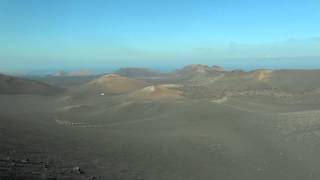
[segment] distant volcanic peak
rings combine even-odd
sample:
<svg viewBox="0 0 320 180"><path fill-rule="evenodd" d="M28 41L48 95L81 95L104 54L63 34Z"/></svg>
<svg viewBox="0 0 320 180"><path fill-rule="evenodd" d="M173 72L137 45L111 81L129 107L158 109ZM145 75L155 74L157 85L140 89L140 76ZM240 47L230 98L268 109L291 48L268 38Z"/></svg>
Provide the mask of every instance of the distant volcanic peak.
<svg viewBox="0 0 320 180"><path fill-rule="evenodd" d="M114 74L109 74L102 76L90 82L94 82L108 80L119 78L123 78L121 76Z"/></svg>
<svg viewBox="0 0 320 180"><path fill-rule="evenodd" d="M80 71L68 72L64 71L60 71L56 73L49 75L47 76L62 77L71 77L84 76L88 76L93 75L95 74L87 70L78 70Z"/></svg>
<svg viewBox="0 0 320 180"><path fill-rule="evenodd" d="M164 74L160 72L151 69L143 68L139 68L134 67L130 68L121 68L114 73L117 74L118 74L123 76L135 78L154 77L162 76Z"/></svg>
<svg viewBox="0 0 320 180"><path fill-rule="evenodd" d="M188 73L199 74L211 73L214 72L212 73L219 72L224 72L224 69L222 67L218 66L213 66L211 67L207 65L197 64L192 64L187 66L186 66L183 68L177 71L179 72L177 73L184 74Z"/></svg>
<svg viewBox="0 0 320 180"><path fill-rule="evenodd" d="M220 72L224 71L224 68L220 66L215 65L211 67L211 70Z"/></svg>
<svg viewBox="0 0 320 180"><path fill-rule="evenodd" d="M186 67L182 68L182 70L190 70L200 72L205 72L211 69L210 68L208 65L196 64L191 64L193 65L184 66Z"/></svg>
<svg viewBox="0 0 320 180"><path fill-rule="evenodd" d="M68 74L68 73L64 71L60 71L58 72L57 72L53 74L49 75L50 76L67 76Z"/></svg>
<svg viewBox="0 0 320 180"><path fill-rule="evenodd" d="M105 79L110 79L108 80L117 79L128 79L126 78L116 74L108 74L103 76L100 78Z"/></svg>
<svg viewBox="0 0 320 180"><path fill-rule="evenodd" d="M185 68L210 68L208 65L204 64L192 64L185 66Z"/></svg>
<svg viewBox="0 0 320 180"><path fill-rule="evenodd" d="M157 71L146 68L131 67L127 67L129 68L121 68L117 71L115 72L122 72L120 71L127 72L134 72L138 71L147 72L155 72Z"/></svg>
<svg viewBox="0 0 320 180"><path fill-rule="evenodd" d="M102 92L109 93L124 93L134 91L142 88L148 86L148 83L144 82L144 81L132 79L120 76L120 75L113 74L109 74L104 76L103 76L92 81L88 83L88 86L99 90Z"/></svg>

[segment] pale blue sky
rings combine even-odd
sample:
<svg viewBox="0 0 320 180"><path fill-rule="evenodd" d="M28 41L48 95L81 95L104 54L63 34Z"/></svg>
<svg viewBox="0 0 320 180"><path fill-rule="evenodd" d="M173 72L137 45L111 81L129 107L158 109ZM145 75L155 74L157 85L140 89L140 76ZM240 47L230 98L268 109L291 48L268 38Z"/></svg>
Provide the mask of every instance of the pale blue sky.
<svg viewBox="0 0 320 180"><path fill-rule="evenodd" d="M185 0L56 0L0 0L0 72L31 72L51 70L85 68L102 70L130 66L140 66L164 69L173 69L186 64L193 63L217 64L231 68L254 68L261 67L284 68L320 68L320 1L316 0Z"/></svg>

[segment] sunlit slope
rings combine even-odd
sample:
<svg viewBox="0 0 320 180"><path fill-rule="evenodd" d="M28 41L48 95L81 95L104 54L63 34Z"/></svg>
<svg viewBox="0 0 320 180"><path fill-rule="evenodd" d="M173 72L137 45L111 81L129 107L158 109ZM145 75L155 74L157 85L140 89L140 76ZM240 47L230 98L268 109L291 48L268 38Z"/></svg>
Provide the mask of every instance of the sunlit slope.
<svg viewBox="0 0 320 180"><path fill-rule="evenodd" d="M86 84L86 87L93 90L99 91L102 93L118 94L131 92L142 88L148 85L146 82L140 80L132 79L113 74L109 74L98 78Z"/></svg>

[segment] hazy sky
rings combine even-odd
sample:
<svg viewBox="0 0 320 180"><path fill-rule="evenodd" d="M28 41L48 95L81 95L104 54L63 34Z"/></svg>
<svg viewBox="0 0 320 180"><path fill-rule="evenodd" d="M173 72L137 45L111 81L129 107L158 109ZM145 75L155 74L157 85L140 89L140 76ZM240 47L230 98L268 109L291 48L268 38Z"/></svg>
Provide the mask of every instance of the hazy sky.
<svg viewBox="0 0 320 180"><path fill-rule="evenodd" d="M172 68L191 63L217 64L231 68L282 67L320 68L320 0L314 0L152 0L22 0L0 0L0 72L24 72L52 70L85 68L102 70L130 66L141 66L157 68Z"/></svg>

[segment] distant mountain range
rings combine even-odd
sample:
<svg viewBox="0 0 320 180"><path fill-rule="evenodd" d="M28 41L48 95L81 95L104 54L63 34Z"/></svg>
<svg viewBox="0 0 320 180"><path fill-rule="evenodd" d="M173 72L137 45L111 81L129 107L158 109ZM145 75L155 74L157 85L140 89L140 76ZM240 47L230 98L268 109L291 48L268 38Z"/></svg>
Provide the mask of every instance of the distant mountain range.
<svg viewBox="0 0 320 180"><path fill-rule="evenodd" d="M78 70L80 71L75 71L71 72L61 71L51 74L50 74L46 76L53 77L73 77L86 76L95 75L94 73L87 70Z"/></svg>
<svg viewBox="0 0 320 180"><path fill-rule="evenodd" d="M113 94L133 93L136 90L135 97L140 96L144 93L148 93L154 97L162 97L166 92L175 96L204 97L220 96L224 94L242 94L246 93L267 94L275 92L289 94L291 93L318 92L320 88L320 70L273 70L261 69L250 71L234 70L228 71L218 66L212 66L197 64L193 64L169 73L164 73L144 68L122 68L116 71L112 74L97 76L90 76L93 74L84 70L69 73L62 71L46 77L60 77L55 79L59 79L61 87L73 89L73 86L79 86L86 92ZM60 91L60 88L54 87L56 84L52 82L52 78L44 78L32 80L4 75L0 75L0 94L52 94ZM54 84L49 85L45 83Z"/></svg>
<svg viewBox="0 0 320 180"><path fill-rule="evenodd" d="M120 68L120 69L114 72L114 74L116 74L127 77L134 78L151 78L162 77L167 75L168 74L164 73L154 70L146 68Z"/></svg>
<svg viewBox="0 0 320 180"><path fill-rule="evenodd" d="M114 72L114 74L117 74L125 77L143 79L155 79L168 78L172 78L187 79L193 77L191 76L204 75L218 73L225 71L222 67L218 66L213 66L211 67L207 65L196 64L192 64L184 67L173 72L165 73L150 69L146 68L122 68Z"/></svg>

